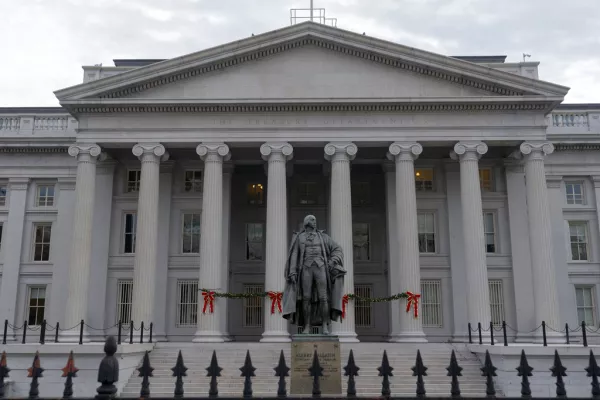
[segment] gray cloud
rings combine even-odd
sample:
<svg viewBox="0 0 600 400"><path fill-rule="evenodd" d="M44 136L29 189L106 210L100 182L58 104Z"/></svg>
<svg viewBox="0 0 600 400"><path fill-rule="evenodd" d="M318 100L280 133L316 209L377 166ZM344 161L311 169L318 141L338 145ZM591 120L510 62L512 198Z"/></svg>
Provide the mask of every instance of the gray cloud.
<svg viewBox="0 0 600 400"><path fill-rule="evenodd" d="M0 78L0 106L27 106L58 105L52 91L82 82L81 65L103 64L112 65L112 58L170 58L289 25L289 8L306 7L310 0L47 0L2 0L0 4L0 15L4 16L0 29L2 64ZM434 52L450 55L508 55L508 61L519 61L523 52L532 54L531 60L540 61L540 78L571 87L567 102L600 102L600 8L596 0L572 0L568 2L551 0L315 0L315 6L327 8L327 16L337 17L339 27Z"/></svg>

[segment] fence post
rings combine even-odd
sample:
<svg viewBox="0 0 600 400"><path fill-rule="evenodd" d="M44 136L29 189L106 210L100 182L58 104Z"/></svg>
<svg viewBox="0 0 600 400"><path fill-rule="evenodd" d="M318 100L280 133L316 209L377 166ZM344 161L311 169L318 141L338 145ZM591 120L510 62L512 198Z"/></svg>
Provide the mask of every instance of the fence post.
<svg viewBox="0 0 600 400"><path fill-rule="evenodd" d="M56 323L55 339L55 343L58 343L59 331L60 330L59 327L59 322Z"/></svg>
<svg viewBox="0 0 600 400"><path fill-rule="evenodd" d="M503 336L504 346L508 346L507 337L507 329L506 322L504 321L502 321Z"/></svg>
<svg viewBox="0 0 600 400"><path fill-rule="evenodd" d="M44 319L41 326L40 331L40 344L45 344L45 339L46 327L47 321Z"/></svg>
<svg viewBox="0 0 600 400"><path fill-rule="evenodd" d="M482 339L482 333L481 324L482 323L478 322L478 330L479 340L479 344L481 345L483 344Z"/></svg>
<svg viewBox="0 0 600 400"><path fill-rule="evenodd" d="M26 333L28 328L27 321L24 321L23 328L22 340L22 344L25 344L26 342Z"/></svg>
<svg viewBox="0 0 600 400"><path fill-rule="evenodd" d="M83 335L84 325L84 321L83 318L80 322L79 342L80 345L84 344L83 343Z"/></svg>
<svg viewBox="0 0 600 400"><path fill-rule="evenodd" d="M547 347L546 329L546 326L545 321L542 321L542 326L543 342L543 346L546 347Z"/></svg>
<svg viewBox="0 0 600 400"><path fill-rule="evenodd" d="M489 325L490 333L490 340L492 347L494 344L494 328L493 323L491 320Z"/></svg>
<svg viewBox="0 0 600 400"><path fill-rule="evenodd" d="M150 323L149 332L149 343L152 343L153 337L152 339L153 333L153 322Z"/></svg>
<svg viewBox="0 0 600 400"><path fill-rule="evenodd" d="M586 325L585 320L581 322L582 331L583 345L584 347L588 347L587 338Z"/></svg>
<svg viewBox="0 0 600 400"><path fill-rule="evenodd" d="M120 346L121 342L122 328L122 321L119 320L118 325L118 343Z"/></svg>
<svg viewBox="0 0 600 400"><path fill-rule="evenodd" d="M140 344L143 344L143 339L144 327L144 323L142 320L140 327Z"/></svg>
<svg viewBox="0 0 600 400"><path fill-rule="evenodd" d="M4 322L3 339L2 344L6 344L7 336L8 325L8 321L6 318Z"/></svg>
<svg viewBox="0 0 600 400"><path fill-rule="evenodd" d="M468 331L469 343L472 344L472 335L471 328L471 324L469 321L468 326Z"/></svg>
<svg viewBox="0 0 600 400"><path fill-rule="evenodd" d="M566 340L566 344L569 345L570 343L569 328L568 323L565 323Z"/></svg>
<svg viewBox="0 0 600 400"><path fill-rule="evenodd" d="M130 339L129 343L132 344L133 344L133 334L134 324L133 320L131 321L130 322Z"/></svg>

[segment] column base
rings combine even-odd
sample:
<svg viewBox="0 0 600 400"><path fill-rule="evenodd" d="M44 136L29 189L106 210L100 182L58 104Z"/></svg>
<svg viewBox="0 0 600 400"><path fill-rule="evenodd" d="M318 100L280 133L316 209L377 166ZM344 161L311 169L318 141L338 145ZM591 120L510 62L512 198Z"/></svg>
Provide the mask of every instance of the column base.
<svg viewBox="0 0 600 400"><path fill-rule="evenodd" d="M360 342L358 338L357 337L356 333L352 332L333 332L332 334L336 336L338 336L340 344L341 343L358 343Z"/></svg>
<svg viewBox="0 0 600 400"><path fill-rule="evenodd" d="M270 331L268 332L264 332L261 339L260 340L261 343L284 343L291 342L290 334L286 331Z"/></svg>
<svg viewBox="0 0 600 400"><path fill-rule="evenodd" d="M221 343L225 342L225 337L221 332L217 331L197 331L194 336L192 340L193 343Z"/></svg>
<svg viewBox="0 0 600 400"><path fill-rule="evenodd" d="M398 343L427 343L428 341L424 333L422 332L403 332L399 333L396 333L390 336L388 340L389 342Z"/></svg>
<svg viewBox="0 0 600 400"><path fill-rule="evenodd" d="M59 334L59 343L79 343L80 339L80 331L78 327L77 329L61 331ZM90 343L91 341L89 333L84 326L83 334L81 335L82 339L82 343Z"/></svg>

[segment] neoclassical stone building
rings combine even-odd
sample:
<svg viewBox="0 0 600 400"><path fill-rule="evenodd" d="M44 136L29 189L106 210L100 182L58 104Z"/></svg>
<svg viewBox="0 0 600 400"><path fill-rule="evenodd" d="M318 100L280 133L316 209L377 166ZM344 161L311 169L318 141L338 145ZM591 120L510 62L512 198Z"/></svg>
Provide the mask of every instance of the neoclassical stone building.
<svg viewBox="0 0 600 400"><path fill-rule="evenodd" d="M308 213L344 248L347 292L367 297L383 297L406 291L421 293L419 319L405 312L406 301L371 303L350 301L346 318L333 328L343 341L464 341L468 325L508 322L511 339L529 341L542 332L530 333L543 321L555 328L584 321L597 327L600 274L599 218L600 194L600 104L561 104L569 88L538 79L538 62L506 63L503 57L447 57L311 22L307 22L169 60L115 60L115 67L84 66L84 83L55 92L61 108L0 108L0 200L1 252L0 319L11 323L11 333L19 334L23 322L78 328L62 333L64 341L77 340L79 320L85 320L85 340L95 340L115 331L117 321L152 322L155 339L175 341L287 341L296 327L287 325L267 298L216 300L213 313L204 312L200 288L233 293L281 291L289 237Z"/></svg>

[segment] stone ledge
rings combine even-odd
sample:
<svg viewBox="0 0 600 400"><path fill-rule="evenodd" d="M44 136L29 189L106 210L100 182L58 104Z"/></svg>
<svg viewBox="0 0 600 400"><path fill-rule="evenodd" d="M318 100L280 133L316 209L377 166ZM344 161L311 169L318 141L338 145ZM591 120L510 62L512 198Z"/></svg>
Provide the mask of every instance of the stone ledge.
<svg viewBox="0 0 600 400"><path fill-rule="evenodd" d="M0 351L6 351L7 356L22 355L34 355L36 351L39 352L40 356L45 355L68 354L71 350L76 355L89 355L104 354L104 342L88 343L80 345L76 343L48 343L43 345L39 344L29 343L24 344L18 343L8 343L5 345L0 345ZM126 344L118 345L117 355L122 354L127 354L142 353L146 351L150 351L154 349L155 343L141 344Z"/></svg>

